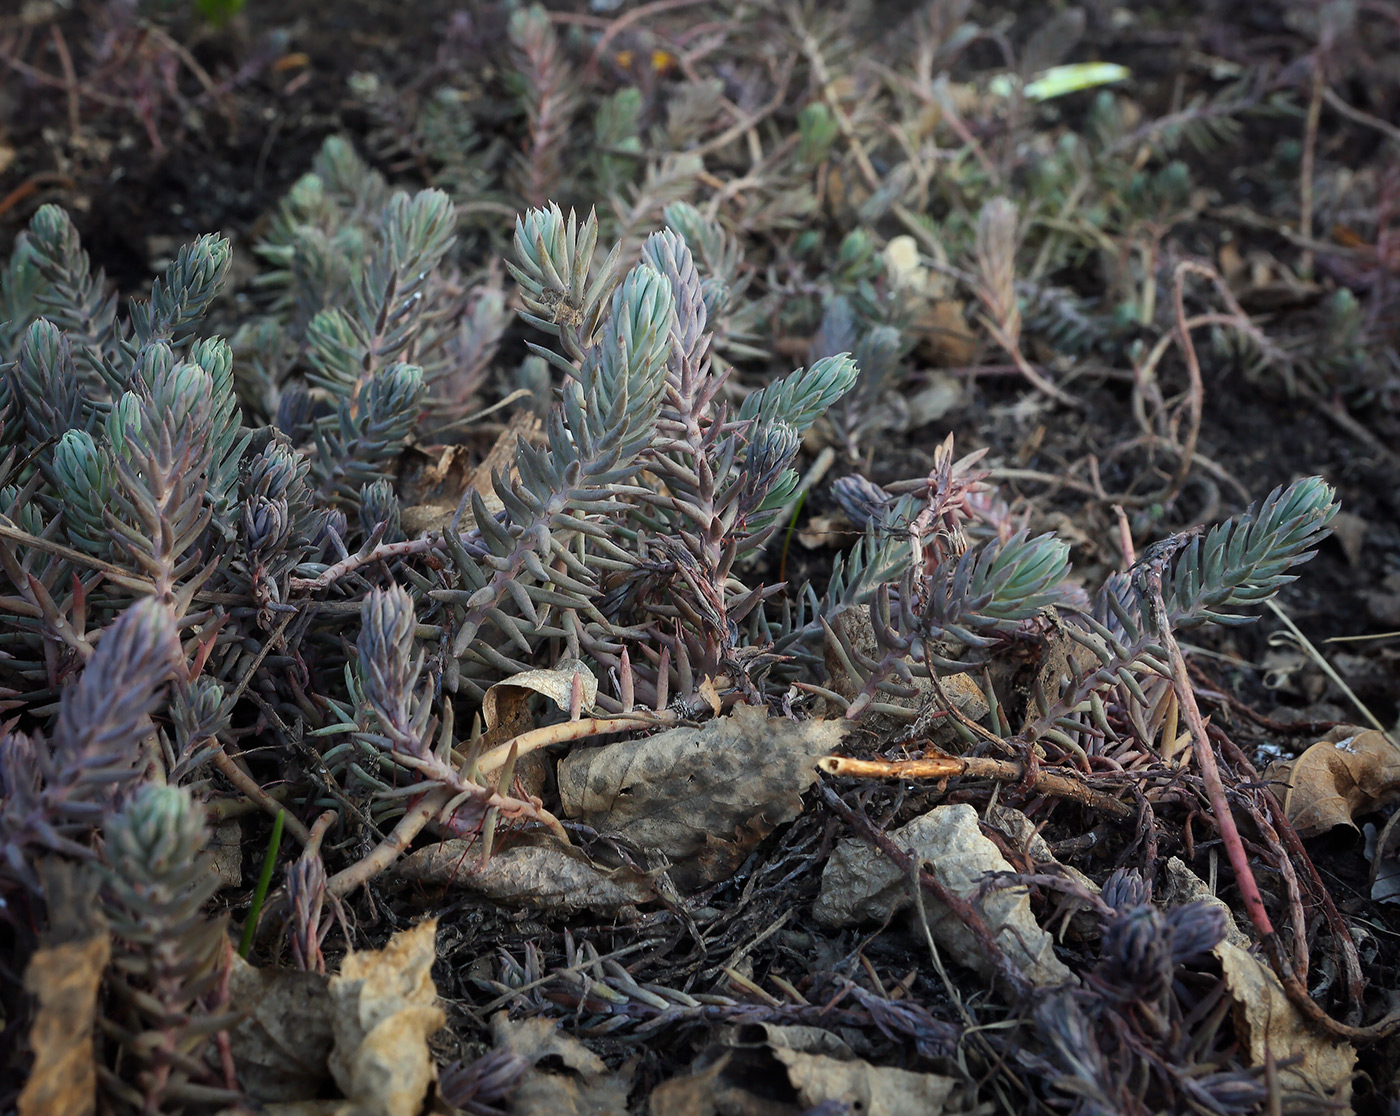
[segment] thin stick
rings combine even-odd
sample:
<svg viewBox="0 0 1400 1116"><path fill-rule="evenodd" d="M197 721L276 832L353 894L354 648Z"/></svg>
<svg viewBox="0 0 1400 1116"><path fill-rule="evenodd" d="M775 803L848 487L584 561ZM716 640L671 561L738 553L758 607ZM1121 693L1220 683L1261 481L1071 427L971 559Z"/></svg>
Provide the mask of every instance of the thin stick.
<svg viewBox="0 0 1400 1116"><path fill-rule="evenodd" d="M326 883L327 896L338 899L345 896L383 871L399 857L426 826L452 799L456 793L450 788L439 787L428 792L402 816L392 832L362 859L338 873Z"/></svg>
<svg viewBox="0 0 1400 1116"><path fill-rule="evenodd" d="M1371 726L1382 734L1394 746L1396 741L1341 677L1326 659L1308 639L1285 612L1274 601L1270 600L1265 602L1268 607L1283 623L1302 648L1332 682L1337 685Z"/></svg>
<svg viewBox="0 0 1400 1116"><path fill-rule="evenodd" d="M441 544L442 535L433 534L417 539L393 543L380 543L370 550L351 555L329 567L315 578L291 578L289 584L290 590L315 592L327 588L337 580L365 566L390 559L428 552Z"/></svg>
<svg viewBox="0 0 1400 1116"><path fill-rule="evenodd" d="M319 816L311 827L308 840L304 843L303 856L315 856L319 855L323 839L329 828L339 820L339 813L333 809L328 809Z"/></svg>
<svg viewBox="0 0 1400 1116"><path fill-rule="evenodd" d="M1300 210L1299 233L1304 239L1311 239L1313 232L1313 187L1316 147L1325 82L1323 66L1320 57L1313 58L1311 94L1306 119L1300 170ZM1305 279L1311 277L1314 266L1314 255L1310 249L1305 249L1300 259L1299 272Z"/></svg>
<svg viewBox="0 0 1400 1116"><path fill-rule="evenodd" d="M1173 277L1173 293L1177 338L1185 358L1188 374L1187 417L1187 434L1179 452L1178 466L1168 487L1159 498L1165 504L1170 504L1181 491L1189 474L1199 437L1203 407L1204 393L1201 370L1188 325L1184 304L1184 276L1189 271L1217 278L1214 272L1190 261L1182 261L1175 269Z"/></svg>
<svg viewBox="0 0 1400 1116"><path fill-rule="evenodd" d="M1251 921L1265 939L1273 939L1275 932L1254 876L1225 791L1210 738L1194 694L1183 654L1171 629L1162 590L1163 570L1172 553L1166 550L1146 566L1149 612L1156 634L1161 640L1168 655L1172 679L1180 709L1185 715L1192 738L1193 748L1220 836L1235 874L1242 900Z"/></svg>
<svg viewBox="0 0 1400 1116"><path fill-rule="evenodd" d="M70 132L70 139L76 139L81 127L79 99L79 84L67 44L59 27L55 24L50 27L51 39L59 60L64 77L64 86L67 99L67 109Z"/></svg>
<svg viewBox="0 0 1400 1116"><path fill-rule="evenodd" d="M1025 775L1024 764L985 757L959 757L940 754L922 759L902 761L862 760L839 756L827 756L817 760L817 768L829 774L873 778L937 780L955 777L979 778L1014 784L1021 782ZM1079 780L1039 768L1030 786L1036 792L1073 800L1124 819L1137 813L1132 806L1086 785Z"/></svg>
<svg viewBox="0 0 1400 1116"><path fill-rule="evenodd" d="M1328 86L1322 93L1322 97L1329 107L1355 122L1379 131L1393 142L1400 143L1400 128L1389 122L1352 106Z"/></svg>
<svg viewBox="0 0 1400 1116"><path fill-rule="evenodd" d="M916 858L910 853L899 848L891 837L872 823L863 813L847 805L830 786L822 785L821 790L825 802L861 838L874 845L897 866L912 877L917 876L918 882L951 911L969 930L998 974L1005 979L1019 999L1033 994L1033 986L1024 973L1010 960L997 942L981 912L969 902L948 889L931 873L916 865Z"/></svg>
<svg viewBox="0 0 1400 1116"><path fill-rule="evenodd" d="M304 847L312 836L306 826L297 818L286 812L286 807L274 799L224 751L222 745L218 745L210 752L215 766L235 787L242 794L275 820L280 817L285 817L284 826Z"/></svg>
<svg viewBox="0 0 1400 1116"><path fill-rule="evenodd" d="M41 186L51 184L71 189L76 187L76 182L69 176L54 172L39 172L31 176L0 199L0 215L4 214L31 195L37 192Z"/></svg>
<svg viewBox="0 0 1400 1116"><path fill-rule="evenodd" d="M154 586L150 581L102 559L93 557L67 546L46 538L34 535L14 525L7 517L0 515L0 538L46 552L76 564L101 571L113 582L123 588L141 592L154 593Z"/></svg>
<svg viewBox="0 0 1400 1116"><path fill-rule="evenodd" d="M591 736L618 733L678 724L680 713L637 710L628 715L610 718L587 718L544 727L526 732L484 752L476 761L478 775L485 776L502 767L514 751L517 757L553 744L585 739Z"/></svg>
<svg viewBox="0 0 1400 1116"><path fill-rule="evenodd" d="M1009 354L1023 377L1042 393L1064 405L1076 408L1082 408L1086 405L1076 397L1066 392L1043 376L1024 356L1017 339L986 315L979 315L980 320L994 341Z"/></svg>

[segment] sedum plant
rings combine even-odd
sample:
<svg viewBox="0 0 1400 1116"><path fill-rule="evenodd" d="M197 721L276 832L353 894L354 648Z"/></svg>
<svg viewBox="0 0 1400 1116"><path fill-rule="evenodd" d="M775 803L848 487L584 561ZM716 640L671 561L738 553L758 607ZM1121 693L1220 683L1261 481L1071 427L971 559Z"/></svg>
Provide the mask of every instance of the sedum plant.
<svg viewBox="0 0 1400 1116"><path fill-rule="evenodd" d="M212 1038L237 1017L218 1005L219 990L232 954L222 919L207 918L204 908L219 884L206 851L209 836L200 809L187 789L146 783L107 819L103 832L107 883L103 893L103 909L118 945L109 969L112 1001L102 1028L119 1049L113 1069L103 1074L103 1084L120 1111L163 1112L185 1105L235 1102L241 1096L213 1071Z"/></svg>
<svg viewBox="0 0 1400 1116"><path fill-rule="evenodd" d="M855 447L903 357L898 300L886 296L868 236L847 234L819 296L809 365L755 384L745 371L767 309L750 292L742 245L713 217L659 188L602 218L543 203L517 217L508 267L523 340L511 333L494 265L454 255L460 215L445 192L395 190L340 140L331 140L279 208L261 245L253 313L227 342L202 328L230 265L227 243L205 236L181 252L144 298L119 308L59 209L39 210L0 280L0 450L0 699L14 722L0 741L0 883L9 910L40 909L36 854L100 863L115 946L103 1014L113 1060L107 1085L117 1107L137 1111L230 1101L234 1083L210 1069L209 1043L227 1023L217 990L229 957L222 923L208 918L207 834L199 803L286 813L308 847L284 888L296 964L321 969L327 911L401 855L424 829L493 841L500 828L529 826L570 839L543 799L515 778L517 751L474 726L490 686L532 669L597 680L590 709L576 686L569 716L627 714L655 724L702 717L740 702L812 713L815 696L854 721L876 711L914 720L919 683L974 669L983 676L993 735L1040 747L1051 761L1154 738L1163 717L1164 651L1139 578L1115 576L1092 598L1073 579L1066 542L1013 524L971 456L956 461L947 441L926 478L881 487L851 476L832 491L863 537L818 586L784 586L763 556L803 492L796 463L805 438L826 431ZM1277 591L1322 538L1335 507L1330 487L1310 477L1182 548L1169 562L1165 611L1173 628L1222 622ZM522 380L541 416L450 493L456 509L426 529L415 515L414 457L476 456L478 403ZM533 162L515 167L522 189L544 201L572 105L546 88L558 58L536 18L521 16L512 41L532 68ZM1021 328L1012 237L983 235L988 309L1011 352ZM1024 699L995 670L1059 640L1074 647L1062 672L1040 674ZM816 161L836 140L812 114L800 158ZM310 828L330 809L348 834L325 853ZM622 176L630 146L619 143L595 173ZM606 125L627 132L625 100Z"/></svg>

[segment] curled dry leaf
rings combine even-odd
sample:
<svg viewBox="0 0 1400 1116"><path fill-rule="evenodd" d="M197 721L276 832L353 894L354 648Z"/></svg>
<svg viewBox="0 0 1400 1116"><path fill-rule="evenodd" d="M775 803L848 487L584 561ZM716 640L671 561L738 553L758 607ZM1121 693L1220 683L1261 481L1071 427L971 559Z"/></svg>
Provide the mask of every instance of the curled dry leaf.
<svg viewBox="0 0 1400 1116"><path fill-rule="evenodd" d="M230 1001L242 1012L239 1022L230 1031L230 1043L241 1082L250 1099L263 1103L310 1101L334 1091L327 1063L334 1043L329 982L324 974L277 968L256 968L235 954L230 980Z"/></svg>
<svg viewBox="0 0 1400 1116"><path fill-rule="evenodd" d="M1380 731L1340 725L1308 749L1285 770L1271 772L1271 777L1288 783L1281 799L1286 816L1302 836L1313 836L1340 825L1355 827L1355 817L1381 808L1400 797L1400 750Z"/></svg>
<svg viewBox="0 0 1400 1116"><path fill-rule="evenodd" d="M25 989L37 1001L29 1036L35 1060L18 1102L19 1116L86 1116L96 1110L96 1072L94 1058L94 1025L97 994L110 953L109 936L104 932L79 940L36 950L25 972Z"/></svg>
<svg viewBox="0 0 1400 1116"><path fill-rule="evenodd" d="M508 728L521 722L531 693L541 694L554 703L562 712L570 713L576 688L581 698L581 710L585 715L592 710L597 698L598 681L589 668L581 660L564 658L554 668L523 671L489 687L483 701L483 716L487 729Z"/></svg>
<svg viewBox="0 0 1400 1116"><path fill-rule="evenodd" d="M850 1111L872 1116L939 1116L943 1113L962 1111L959 1082L953 1078L937 1074L915 1072L889 1067L878 1067L862 1060L844 1060L779 1048L773 1051L775 1057L786 1069L789 1081L804 1105L812 1107L828 1102L845 1103Z"/></svg>
<svg viewBox="0 0 1400 1116"><path fill-rule="evenodd" d="M818 1027L746 1024L731 1028L703 1054L690 1074L664 1083L651 1094L649 1116L718 1116L722 1113L762 1113L766 1116L791 1116L816 1111L861 1113L865 1116L938 1116L967 1110L961 1083L957 1078L875 1066L859 1058L838 1035ZM778 1098L772 1082L786 1078L796 1102Z"/></svg>
<svg viewBox="0 0 1400 1116"><path fill-rule="evenodd" d="M1248 950L1252 944L1251 938L1239 928L1228 905L1212 892L1209 885L1178 857L1171 857L1166 863L1162 890L1157 898L1164 910L1194 902L1204 902L1224 912L1226 932L1226 940L1238 948Z"/></svg>
<svg viewBox="0 0 1400 1116"><path fill-rule="evenodd" d="M729 1099L733 1087L724 1078L731 1061L726 1054L710 1064L691 1073L664 1081L655 1088L648 1099L647 1116L716 1116L721 1110L722 1099ZM736 1106L728 1105L725 1110L731 1110Z"/></svg>
<svg viewBox="0 0 1400 1116"><path fill-rule="evenodd" d="M411 537L420 533L446 530L461 509L460 528L469 529L475 524L470 501L463 506L464 495L473 488L480 494L487 508L494 513L504 507L494 490L494 473L513 476L517 441L523 437L528 438L538 426L537 418L527 410L515 414L499 435L485 458L475 468L469 464L469 448L458 445L435 447L438 455L434 459L420 449L410 450L410 456L418 458L422 468L415 472L411 462L404 481L402 523L404 531Z"/></svg>
<svg viewBox="0 0 1400 1116"><path fill-rule="evenodd" d="M593 864L580 850L543 841L495 850L483 867L478 843L454 838L409 854L395 869L400 877L414 881L467 888L503 904L517 904L566 914L584 909L606 914L625 906L648 902L656 897L655 889L644 875L627 868L610 870Z"/></svg>
<svg viewBox="0 0 1400 1116"><path fill-rule="evenodd" d="M672 878L682 890L724 878L734 870L753 847L777 826L793 819L801 811L801 795L818 777L814 761L839 743L847 724L837 720L799 722L769 717L763 708L738 706L732 714L696 728L675 728L649 737L576 752L559 763L559 787L564 813L601 832L619 835L639 847L660 852L673 863Z"/></svg>
<svg viewBox="0 0 1400 1116"><path fill-rule="evenodd" d="M491 1026L494 1047L529 1059L531 1066L512 1095L509 1111L520 1116L611 1116L629 1111L627 1102L634 1074L630 1063L611 1072L601 1058L576 1039L560 1030L557 1022L541 1018L511 1021L505 1011L492 1017Z"/></svg>
<svg viewBox="0 0 1400 1116"><path fill-rule="evenodd" d="M981 833L976 812L970 805L940 806L889 834L898 847L911 850L944 887L977 905L1001 949L1036 985L1054 986L1072 979L1071 971L1054 955L1052 937L1035 922L1025 888L1009 887L988 891L983 899L978 894L984 875L1013 871L993 842ZM840 841L823 874L822 887L812 912L821 924L844 927L863 922L882 922L913 903L904 873L875 847L855 838ZM970 929L927 893L922 899L933 936L958 962L989 977L996 974Z"/></svg>
<svg viewBox="0 0 1400 1116"><path fill-rule="evenodd" d="M1251 1065L1263 1066L1270 1057L1276 1063L1295 1057L1299 1059L1295 1064L1277 1069L1283 1089L1304 1092L1329 1100L1341 1112L1350 1111L1351 1081L1357 1054L1351 1043L1331 1038L1310 1025L1293 1006L1276 975L1250 952L1237 946L1227 937L1212 952L1220 960L1229 991L1236 1004L1235 1027L1248 1049Z"/></svg>
<svg viewBox="0 0 1400 1116"><path fill-rule="evenodd" d="M1198 900L1221 908L1225 915L1226 936L1212 951L1221 964L1228 990L1235 1003L1235 1025L1253 1066L1263 1066L1270 1057L1275 1063L1297 1056L1300 1060L1291 1067L1277 1069L1283 1090L1302 1091L1334 1101L1338 1111L1350 1111L1351 1076L1356 1060L1356 1049L1347 1042L1332 1039L1313 1028L1294 1007L1274 972L1255 957L1250 939L1240 929L1228 907L1210 892L1208 885L1177 857L1166 863L1165 886L1159 898L1167 908Z"/></svg>
<svg viewBox="0 0 1400 1116"><path fill-rule="evenodd" d="M877 660L884 654L875 638L869 611L866 607L843 610L833 618L832 624L860 655ZM972 720L979 720L990 711L984 693L976 681L966 673L940 678L939 685L956 707ZM825 663L831 689L849 702L854 699L864 683L851 678L838 654L828 641ZM880 702L909 708L911 715L938 702L937 692L929 679L916 676L911 680L915 693L911 698L881 693ZM907 724L907 720L898 721L882 713L866 714L862 724L875 733L882 734ZM928 739L941 746L959 738L948 718L941 718L929 729Z"/></svg>
<svg viewBox="0 0 1400 1116"><path fill-rule="evenodd" d="M330 980L331 1018L335 1042L328 1066L342 1092L355 1103L357 1110L382 1116L418 1116L435 1070L426 1040L445 1023L446 1016L438 1002L430 971L436 956L436 920L429 920L396 935L382 951L348 954L338 975Z"/></svg>

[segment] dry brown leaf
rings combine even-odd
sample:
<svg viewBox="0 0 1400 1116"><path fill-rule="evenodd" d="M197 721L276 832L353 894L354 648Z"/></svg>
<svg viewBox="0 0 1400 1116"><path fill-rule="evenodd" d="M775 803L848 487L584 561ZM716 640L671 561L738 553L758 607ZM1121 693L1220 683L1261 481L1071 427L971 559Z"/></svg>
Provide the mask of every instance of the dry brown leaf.
<svg viewBox="0 0 1400 1116"><path fill-rule="evenodd" d="M797 531L795 536L800 545L809 550L847 546L858 535L849 520L843 514L813 516L808 520L805 526Z"/></svg>
<svg viewBox="0 0 1400 1116"><path fill-rule="evenodd" d="M427 1040L447 1019L438 1001L430 970L436 957L436 920L429 920L394 936L382 951L352 953L345 958L340 974L330 980L331 1019L336 1041L328 1063L339 1089L362 1111L373 1116L418 1116L435 1071Z"/></svg>
<svg viewBox="0 0 1400 1116"><path fill-rule="evenodd" d="M976 355L977 334L968 323L966 316L966 302L955 299L944 299L923 305L917 310L911 326L918 341L917 352L935 367L961 368L971 364Z"/></svg>
<svg viewBox="0 0 1400 1116"><path fill-rule="evenodd" d="M918 1073L895 1068L874 1066L862 1060L844 1060L775 1047L773 1055L786 1068L789 1080L804 1105L814 1107L827 1101L841 1102L864 1116L938 1116L942 1113L962 1111L960 1082L953 1078L931 1073Z"/></svg>
<svg viewBox="0 0 1400 1116"><path fill-rule="evenodd" d="M948 891L977 904L1000 948L1032 981L1041 986L1059 985L1073 979L1071 971L1054 955L1052 937L1034 921L1026 888L1010 887L992 890L982 899L977 894L984 875L1013 870L992 841L981 833L975 809L965 804L938 807L890 834L898 848L912 850ZM824 871L820 893L812 911L822 925L842 927L863 922L886 922L895 912L913 905L908 883L903 871L874 847L856 838L839 841ZM996 971L971 931L957 917L926 893L922 900L934 938L959 962L991 978Z"/></svg>
<svg viewBox="0 0 1400 1116"><path fill-rule="evenodd" d="M1178 857L1171 857L1166 863L1164 877L1164 888L1158 898L1162 907L1167 909L1193 902L1204 902L1223 912L1226 930L1226 940L1239 948L1248 949L1253 942L1239 927L1228 905L1211 892L1209 885Z"/></svg>
<svg viewBox="0 0 1400 1116"><path fill-rule="evenodd" d="M1400 751L1381 731L1339 725L1295 760L1285 777L1289 786L1282 799L1285 815L1302 836L1312 836L1342 825L1354 827L1356 816L1376 810L1400 798Z"/></svg>
<svg viewBox="0 0 1400 1116"><path fill-rule="evenodd" d="M235 955L230 979L230 1001L244 1014L229 1034L233 1054L243 1086L250 1098L263 1103L312 1100L333 1091L328 1063L334 1040L329 982L325 975L289 969L258 969Z"/></svg>
<svg viewBox="0 0 1400 1116"><path fill-rule="evenodd" d="M18 1101L19 1116L86 1116L96 1110L96 1072L94 1058L94 1028L97 994L110 953L109 936L104 932L76 942L69 942L35 951L23 977L25 989L37 1000L29 1035L35 1061Z"/></svg>
<svg viewBox="0 0 1400 1116"><path fill-rule="evenodd" d="M433 447L436 457L419 448L408 450L412 459L405 473L402 495L402 527L408 536L444 529L454 517L468 489L475 488L491 512L497 512L503 506L494 491L493 476L495 472L512 475L517 439L533 434L539 421L531 412L523 411L513 415L482 462L472 467L468 447L459 445ZM463 509L461 525L466 530L475 525L472 510L469 505Z"/></svg>
<svg viewBox="0 0 1400 1116"><path fill-rule="evenodd" d="M523 711L532 692L545 696L563 712L570 713L575 684L581 689L582 712L585 716L592 710L597 698L598 681L592 672L582 661L575 659L562 659L555 668L530 670L517 673L489 687L483 701L482 713L488 731L520 723L524 720Z"/></svg>
<svg viewBox="0 0 1400 1116"><path fill-rule="evenodd" d="M707 1067L694 1073L664 1081L652 1091L648 1099L647 1116L717 1116L720 1110L719 1097L723 1087L721 1081L728 1062L728 1057L722 1057Z"/></svg>
<svg viewBox="0 0 1400 1116"><path fill-rule="evenodd" d="M929 373L923 386L908 393L904 399L905 416L902 425L904 430L914 429L936 421L965 405L967 394L962 383L949 374L934 371Z"/></svg>
<svg viewBox="0 0 1400 1116"><path fill-rule="evenodd" d="M576 1039L562 1032L556 1022L539 1018L511 1021L505 1011L492 1017L491 1026L494 1047L525 1057L533 1063L510 1098L510 1116L622 1116L629 1111L627 1101L634 1075L634 1066L626 1063L616 1071L609 1071L605 1062ZM550 1069L540 1067L547 1058ZM563 1072L557 1072L555 1065L563 1067Z"/></svg>
<svg viewBox="0 0 1400 1116"><path fill-rule="evenodd" d="M869 610L865 608L852 608L838 613L830 622L858 653L878 660L882 654L874 635ZM967 674L957 674L939 679L939 685L956 707L972 720L980 720L990 710L981 686ZM840 657L828 641L826 663L830 688L848 701L853 700L864 683L851 678ZM939 700L930 679L915 677L912 683L915 694L909 697L887 694L880 694L880 702L918 711ZM873 732L882 735L907 724L907 720L898 720L882 713L868 713L861 722ZM941 746L961 739L948 718L942 718L929 728L928 739Z"/></svg>
<svg viewBox="0 0 1400 1116"><path fill-rule="evenodd" d="M219 876L221 889L236 888L242 885L242 824L237 818L222 823L214 829L209 847L215 873Z"/></svg>
<svg viewBox="0 0 1400 1116"><path fill-rule="evenodd" d="M651 902L656 896L655 889L643 875L626 868L611 870L594 865L580 850L563 848L552 843L522 844L494 851L484 868L480 863L480 843L454 839L410 853L394 869L404 879L470 889L502 903L514 903L567 914L584 908L605 914L629 905Z"/></svg>
<svg viewBox="0 0 1400 1116"><path fill-rule="evenodd" d="M693 1073L662 1084L650 1095L649 1116L794 1116L825 1104L865 1116L933 1116L965 1110L960 1082L954 1078L876 1067L858 1058L847 1043L831 1031L816 1027L745 1024L728 1028L700 1058ZM774 1087L774 1081L786 1077L792 1093Z"/></svg>
<svg viewBox="0 0 1400 1116"><path fill-rule="evenodd" d="M1333 1102L1339 1111L1349 1112L1356 1052L1352 1044L1325 1036L1309 1024L1291 1004L1277 976L1250 953L1227 940L1221 942L1213 952L1220 961L1231 997L1236 1001L1235 1029L1245 1042L1252 1066L1263 1066L1270 1056L1276 1063L1298 1055L1301 1060L1293 1066L1277 1069L1284 1090L1304 1090Z"/></svg>
<svg viewBox="0 0 1400 1116"><path fill-rule="evenodd" d="M739 705L729 717L717 718L698 728L675 728L649 737L576 752L559 763L559 787L564 813L602 832L618 834L639 847L660 852L673 863L672 878L682 889L721 879L733 872L752 848L777 826L798 816L802 794L817 778L815 760L836 746L848 727L843 720L797 722L768 716L764 709Z"/></svg>

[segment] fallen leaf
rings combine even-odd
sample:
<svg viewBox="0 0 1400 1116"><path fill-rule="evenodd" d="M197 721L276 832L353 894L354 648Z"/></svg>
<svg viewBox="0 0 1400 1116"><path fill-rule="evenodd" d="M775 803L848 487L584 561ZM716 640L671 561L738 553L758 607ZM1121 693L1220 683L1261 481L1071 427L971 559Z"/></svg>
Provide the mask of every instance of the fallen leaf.
<svg viewBox="0 0 1400 1116"><path fill-rule="evenodd" d="M1355 817L1380 809L1400 797L1400 750L1381 731L1339 725L1297 758L1282 778L1289 784L1283 796L1283 808L1288 819L1302 836L1313 836L1338 826L1355 827Z"/></svg>
<svg viewBox="0 0 1400 1116"><path fill-rule="evenodd" d="M1357 1051L1350 1043L1330 1038L1311 1026L1290 1002L1277 976L1246 950L1235 945L1227 938L1214 948L1214 955L1220 960L1229 991L1235 1002L1235 1028L1248 1051L1252 1066L1263 1066L1270 1056L1276 1063L1295 1056L1301 1059L1292 1066L1277 1068L1282 1089L1306 1091L1329 1101L1342 1111L1350 1111L1352 1080Z"/></svg>
<svg viewBox="0 0 1400 1116"><path fill-rule="evenodd" d="M580 693L582 713L586 715L592 710L597 698L598 682L592 672L582 661L575 659L562 659L555 668L519 672L489 687L484 696L482 714L488 731L515 725L524 721L522 712L532 693L544 695L563 712L570 713L576 685Z"/></svg>
<svg viewBox="0 0 1400 1116"><path fill-rule="evenodd" d="M333 1090L328 1063L334 1042L329 980L325 975L290 969L257 968L235 955L230 978L230 1001L244 1014L230 1032L230 1044L241 1082L250 1099L265 1103L315 1100Z"/></svg>
<svg viewBox="0 0 1400 1116"><path fill-rule="evenodd" d="M29 1037L35 1060L18 1101L18 1116L86 1116L96 1111L96 1071L94 1059L94 1025L98 990L110 955L109 936L104 932L79 941L38 949L31 958L24 977L25 990L37 1000Z"/></svg>
<svg viewBox="0 0 1400 1116"><path fill-rule="evenodd" d="M455 516L468 489L475 488L490 511L497 512L503 507L494 490L493 473L512 475L518 438L532 435L539 421L530 411L515 413L501 432L485 458L473 468L468 447L459 445L433 447L436 457L419 448L409 449L410 458L402 486L402 527L409 536L444 529ZM475 524L472 509L469 503L462 511L461 527L469 529Z"/></svg>
<svg viewBox="0 0 1400 1116"><path fill-rule="evenodd" d="M850 608L836 614L831 620L833 626L858 654L878 661L882 654L874 635L869 610L865 608ZM940 678L939 685L957 708L974 721L980 720L989 710L982 688L974 679L964 673ZM916 713L940 700L931 679L915 676L909 686L914 692L908 696L885 693L880 694L880 702L902 707ZM865 683L851 677L828 638L825 660L830 688L848 701L853 700ZM880 712L870 712L863 718L862 724L878 735L884 735L907 724L912 717L901 719ZM929 727L927 739L941 747L961 739L948 718L940 718Z"/></svg>
<svg viewBox="0 0 1400 1116"><path fill-rule="evenodd" d="M960 1083L956 1079L932 1073L921 1073L888 1067L877 1067L862 1060L850 1061L775 1047L773 1055L785 1068L790 1082L805 1106L814 1107L828 1101L847 1104L852 1112L870 1116L936 1116L947 1111L962 1111Z"/></svg>
<svg viewBox="0 0 1400 1116"><path fill-rule="evenodd" d="M622 1116L629 1111L627 1102L634 1075L634 1065L627 1064L611 1072L601 1058L576 1039L560 1030L557 1022L540 1018L512 1020L502 1011L490 1019L494 1047L528 1058L532 1064L511 1096L508 1109L512 1116Z"/></svg>
<svg viewBox="0 0 1400 1116"><path fill-rule="evenodd" d="M928 1116L965 1111L960 1079L877 1066L859 1059L841 1036L820 1027L744 1024L726 1029L699 1058L691 1073L660 1085L650 1096L649 1116L793 1116L816 1111L868 1116Z"/></svg>
<svg viewBox="0 0 1400 1116"><path fill-rule="evenodd" d="M1247 949L1253 944L1248 935L1239 928L1228 905L1212 893L1208 884L1178 857L1171 857L1165 866L1164 887L1158 898L1162 907L1167 909L1193 902L1204 902L1223 911L1225 916L1226 940L1238 948Z"/></svg>
<svg viewBox="0 0 1400 1116"><path fill-rule="evenodd" d="M221 889L236 888L242 886L242 825L238 819L232 819L219 825L213 831L209 847L214 871L219 876Z"/></svg>
<svg viewBox="0 0 1400 1116"><path fill-rule="evenodd" d="M816 760L838 744L848 726L843 720L797 721L769 717L761 707L738 706L730 716L715 719L698 728L675 728L652 736L573 753L558 764L559 789L564 813L601 832L618 834L636 846L660 852L673 863L672 878L683 890L721 879L732 873L751 849L777 826L793 819L801 811L801 795L817 778Z"/></svg>
<svg viewBox="0 0 1400 1116"><path fill-rule="evenodd" d="M652 1091L648 1099L647 1116L716 1116L720 1112L719 1097L722 1088L721 1080L728 1063L727 1055L696 1072L662 1082Z"/></svg>
<svg viewBox="0 0 1400 1116"><path fill-rule="evenodd" d="M395 866L396 875L412 881L468 888L500 903L525 905L564 914L584 909L605 913L656 899L655 890L645 876L628 868L610 870L593 864L579 849L566 849L551 843L521 844L494 851L484 867L480 863L480 843L454 839L412 852Z"/></svg>
<svg viewBox="0 0 1400 1116"><path fill-rule="evenodd" d="M951 375L931 371L924 386L908 394L905 400L905 429L914 429L940 419L963 406L966 397L963 385Z"/></svg>
<svg viewBox="0 0 1400 1116"><path fill-rule="evenodd" d="M1073 979L1070 970L1054 955L1052 937L1035 922L1025 887L997 888L978 898L979 885L986 874L1013 871L994 843L980 832L976 810L967 804L940 806L889 834L895 844L916 854L943 886L955 894L977 904L1000 949L1038 986L1058 985ZM881 852L861 839L845 839L838 843L824 871L820 893L813 908L813 916L825 926L843 927L865 922L882 922L913 904L906 875ZM938 943L963 965L991 978L996 970L969 928L927 893L922 897L930 929Z"/></svg>
<svg viewBox="0 0 1400 1116"><path fill-rule="evenodd" d="M924 304L916 309L910 328L918 339L917 352L935 367L960 368L971 364L976 354L977 335L968 322L966 316L966 302L948 298Z"/></svg>
<svg viewBox="0 0 1400 1116"><path fill-rule="evenodd" d="M427 1040L447 1019L438 1002L430 971L436 956L436 920L431 919L394 936L382 951L349 953L340 972L329 984L334 1047L329 1059L330 1070L342 1092L363 1112L377 1116L418 1116L435 1071Z"/></svg>
<svg viewBox="0 0 1400 1116"><path fill-rule="evenodd" d="M1361 516L1349 511L1339 511L1332 518L1331 525L1333 536L1339 543L1349 565L1355 567L1360 565L1362 552L1369 529L1369 523Z"/></svg>

